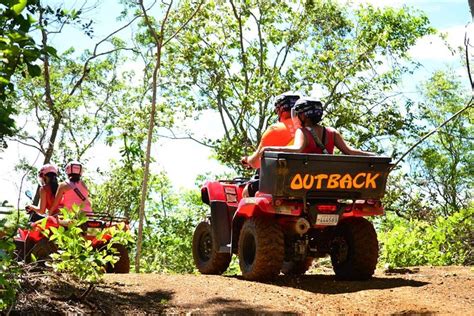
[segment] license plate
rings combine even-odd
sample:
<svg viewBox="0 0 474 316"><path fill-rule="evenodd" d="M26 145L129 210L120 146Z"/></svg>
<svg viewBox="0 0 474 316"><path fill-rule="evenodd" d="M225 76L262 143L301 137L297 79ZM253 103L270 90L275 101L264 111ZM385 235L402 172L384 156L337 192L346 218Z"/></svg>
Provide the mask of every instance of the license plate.
<svg viewBox="0 0 474 316"><path fill-rule="evenodd" d="M318 225L322 225L333 226L337 225L339 219L339 215L335 214L319 214L317 215L316 224Z"/></svg>

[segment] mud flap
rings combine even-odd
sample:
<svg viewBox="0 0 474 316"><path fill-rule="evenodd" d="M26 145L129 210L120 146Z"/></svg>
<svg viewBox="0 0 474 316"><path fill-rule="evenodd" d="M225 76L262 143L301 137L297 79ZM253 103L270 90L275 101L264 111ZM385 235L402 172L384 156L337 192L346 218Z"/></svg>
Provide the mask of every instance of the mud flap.
<svg viewBox="0 0 474 316"><path fill-rule="evenodd" d="M214 236L214 240L216 240L218 244L218 253L231 253L231 222L234 214L237 208L229 208L225 202L219 201L213 201L210 203L211 209L211 222L212 232Z"/></svg>
<svg viewBox="0 0 474 316"><path fill-rule="evenodd" d="M26 256L30 253L32 248L33 248L33 243L29 241L20 240L18 239L14 239L14 241L16 248L15 252L16 258L16 260L20 261L24 261Z"/></svg>

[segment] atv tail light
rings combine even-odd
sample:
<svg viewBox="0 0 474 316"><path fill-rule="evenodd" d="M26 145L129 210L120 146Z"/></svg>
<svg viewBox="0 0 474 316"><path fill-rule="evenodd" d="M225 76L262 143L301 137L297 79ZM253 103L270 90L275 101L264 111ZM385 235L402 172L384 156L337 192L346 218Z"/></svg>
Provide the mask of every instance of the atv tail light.
<svg viewBox="0 0 474 316"><path fill-rule="evenodd" d="M88 222L87 226L91 228L97 228L101 227L102 223L100 222Z"/></svg>
<svg viewBox="0 0 474 316"><path fill-rule="evenodd" d="M332 212L337 210L337 205L331 204L329 205L317 205L316 208L318 211L327 212Z"/></svg>

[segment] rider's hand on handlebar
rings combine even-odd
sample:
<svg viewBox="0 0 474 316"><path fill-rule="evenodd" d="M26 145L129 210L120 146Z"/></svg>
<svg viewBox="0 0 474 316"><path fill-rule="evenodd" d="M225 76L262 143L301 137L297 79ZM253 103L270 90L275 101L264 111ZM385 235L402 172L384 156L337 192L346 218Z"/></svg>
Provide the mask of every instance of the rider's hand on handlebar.
<svg viewBox="0 0 474 316"><path fill-rule="evenodd" d="M34 210L31 205L27 205L25 208L25 209L27 213L31 213L35 211Z"/></svg>
<svg viewBox="0 0 474 316"><path fill-rule="evenodd" d="M247 169L252 169L252 165L251 167L248 161L248 156L245 156L241 158L241 164Z"/></svg>

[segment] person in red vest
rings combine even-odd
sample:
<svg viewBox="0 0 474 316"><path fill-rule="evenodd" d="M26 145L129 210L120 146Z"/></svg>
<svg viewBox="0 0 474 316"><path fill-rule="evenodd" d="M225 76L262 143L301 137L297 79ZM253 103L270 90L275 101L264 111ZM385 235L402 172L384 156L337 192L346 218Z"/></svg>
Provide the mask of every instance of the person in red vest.
<svg viewBox="0 0 474 316"><path fill-rule="evenodd" d="M296 131L293 144L286 146L265 146L260 149L259 156L265 151L293 152L300 153L332 154L336 146L343 154L350 155L373 156L376 154L356 149L347 144L339 132L331 127L325 127L320 124L324 112L323 108L323 104L319 99L313 98L305 97L299 99L295 104L292 110L292 116L298 118L302 127Z"/></svg>
<svg viewBox="0 0 474 316"><path fill-rule="evenodd" d="M68 177L67 181L60 183L54 202L53 207L56 206L63 208L72 209L73 205L77 205L86 215L92 215L93 213L88 195L89 197L89 191L86 185L81 179L83 171L83 166L80 162L72 161L66 165L65 170Z"/></svg>
<svg viewBox="0 0 474 316"><path fill-rule="evenodd" d="M40 191L39 190L40 197L39 202L40 200L39 206L31 205L26 205L26 210L31 213L32 212L36 213L32 218L32 222L43 218L47 210L49 215L54 215L58 212L57 207L53 207L55 196L58 189L58 181L57 179L58 171L57 167L51 164L46 164L39 169L38 177L41 184Z"/></svg>

